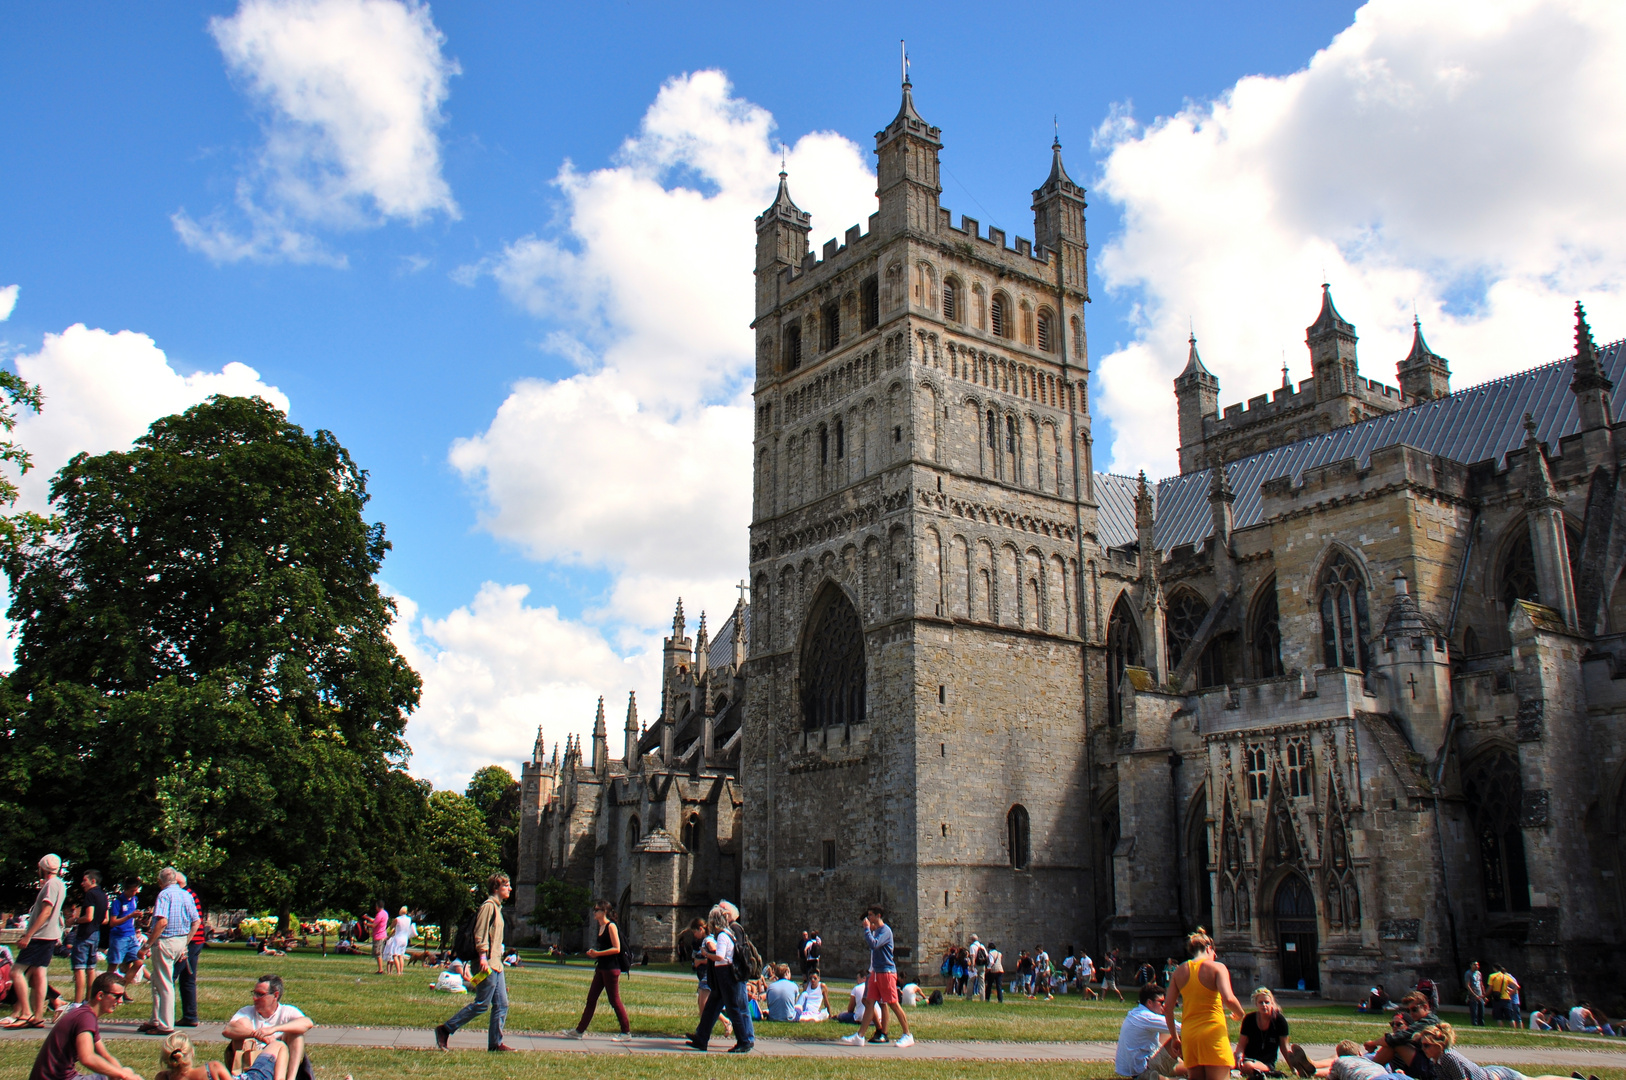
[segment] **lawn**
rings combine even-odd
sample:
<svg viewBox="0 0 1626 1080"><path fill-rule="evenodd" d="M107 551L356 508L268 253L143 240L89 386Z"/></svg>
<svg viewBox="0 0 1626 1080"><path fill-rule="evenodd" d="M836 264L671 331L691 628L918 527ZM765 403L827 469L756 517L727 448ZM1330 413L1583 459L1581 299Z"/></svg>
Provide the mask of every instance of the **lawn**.
<svg viewBox="0 0 1626 1080"><path fill-rule="evenodd" d="M432 1028L471 998L466 995L447 995L430 989L436 972L412 967L401 977L375 975L372 958L297 952L281 958L260 957L244 948L208 948L200 964L199 994L201 1019L221 1022L249 1002L249 989L258 975L275 971L286 981L285 1000L307 1011L319 1024ZM1008 995L1004 1006L951 999L944 1007L913 1009L910 1023L919 1038L932 1040L1115 1041L1127 1004L1082 1001L1070 994L1045 1003ZM556 1032L578 1021L592 972L585 964L558 965L543 962L508 970L509 1028L517 1032ZM635 1034L680 1036L691 1030L696 1019L694 981L679 968L639 969L621 982ZM1295 1040L1327 1045L1344 1038L1372 1039L1386 1029L1382 1021L1361 1016L1345 1005L1302 1005L1288 1001L1286 1008ZM1446 1013L1464 1045L1626 1047L1626 1041L1467 1027L1466 1013ZM814 1025L763 1022L756 1025L761 1035L834 1039L852 1029L835 1023ZM120 1018L142 1015L150 1008L150 986L133 987L134 1002L120 1010ZM602 1000L593 1029L611 1033L616 1021ZM833 985L830 998L837 1012L844 1008L849 981Z"/></svg>

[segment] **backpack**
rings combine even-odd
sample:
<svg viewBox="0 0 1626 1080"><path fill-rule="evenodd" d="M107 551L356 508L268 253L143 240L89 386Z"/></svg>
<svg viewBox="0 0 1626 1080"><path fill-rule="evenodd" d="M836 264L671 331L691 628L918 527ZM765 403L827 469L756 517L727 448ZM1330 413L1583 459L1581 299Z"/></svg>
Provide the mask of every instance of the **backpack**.
<svg viewBox="0 0 1626 1080"><path fill-rule="evenodd" d="M730 926L728 931L734 940L734 949L731 966L736 982L745 983L760 976L763 966L761 955L751 942L740 923L736 922Z"/></svg>
<svg viewBox="0 0 1626 1080"><path fill-rule="evenodd" d="M478 962L479 954L475 939L476 912L470 911L465 914L459 924L454 938L453 951L453 959L473 963Z"/></svg>

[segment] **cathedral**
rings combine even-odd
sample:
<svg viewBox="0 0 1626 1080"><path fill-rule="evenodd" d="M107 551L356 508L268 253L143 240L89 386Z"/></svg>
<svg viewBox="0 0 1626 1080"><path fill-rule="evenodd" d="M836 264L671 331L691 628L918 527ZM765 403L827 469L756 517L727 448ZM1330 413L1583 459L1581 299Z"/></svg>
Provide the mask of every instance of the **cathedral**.
<svg viewBox="0 0 1626 1080"><path fill-rule="evenodd" d="M668 638L660 720L645 731L630 711L622 761L609 759L601 709L589 767L579 746L526 767L521 880L569 876L620 902L635 939L664 956L677 921L721 895L738 899L766 957L792 958L802 929L822 931L829 970L852 973L864 962L856 925L866 902L886 905L906 974L930 976L943 946L977 933L1008 948L1119 948L1132 958L1175 956L1192 926L1209 926L1239 984L1299 988L1345 999L1431 977L1453 992L1471 959L1515 970L1530 996L1568 997L1600 987L1621 958L1626 811L1626 491L1619 464L1626 451L1626 348L1596 345L1578 304L1573 356L1456 392L1418 325L1393 387L1360 374L1356 332L1324 285L1305 337L1311 377L1226 408L1193 340L1172 394L1181 473L1159 482L1094 472L1088 392L1086 194L1066 173L1059 143L1034 197L1032 242L940 207L941 130L922 119L906 80L898 113L876 136L878 212L814 252L786 176L756 224L756 366L749 593L715 643Z"/></svg>

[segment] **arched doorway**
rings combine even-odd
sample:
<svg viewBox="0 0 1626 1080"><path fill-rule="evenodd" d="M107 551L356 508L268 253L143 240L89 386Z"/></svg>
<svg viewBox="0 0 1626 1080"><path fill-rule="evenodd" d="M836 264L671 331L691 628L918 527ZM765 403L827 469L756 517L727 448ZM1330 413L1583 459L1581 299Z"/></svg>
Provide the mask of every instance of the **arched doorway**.
<svg viewBox="0 0 1626 1080"><path fill-rule="evenodd" d="M1316 911L1313 892L1303 877L1295 873L1286 877L1277 888L1273 905L1273 918L1278 944L1278 961L1281 974L1281 987L1289 989L1319 990Z"/></svg>

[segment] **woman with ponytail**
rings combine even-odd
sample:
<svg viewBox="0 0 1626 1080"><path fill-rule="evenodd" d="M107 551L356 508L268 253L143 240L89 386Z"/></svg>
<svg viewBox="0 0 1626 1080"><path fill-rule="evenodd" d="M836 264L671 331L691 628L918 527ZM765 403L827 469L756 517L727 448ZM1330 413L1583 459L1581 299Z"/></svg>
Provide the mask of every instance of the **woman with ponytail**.
<svg viewBox="0 0 1626 1080"><path fill-rule="evenodd" d="M230 1080L230 1074L222 1063L213 1060L202 1066L195 1065L195 1049L187 1034L176 1032L164 1038L160 1048L160 1070L154 1080Z"/></svg>

